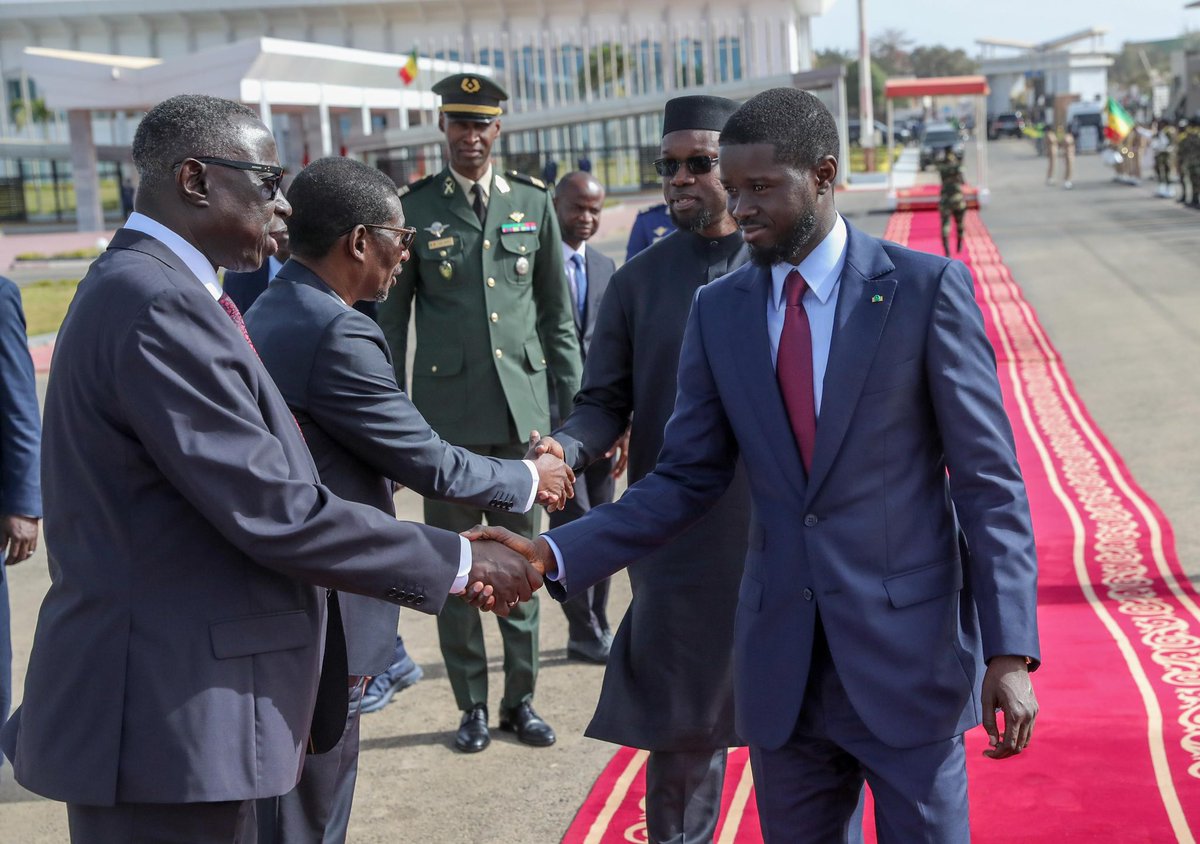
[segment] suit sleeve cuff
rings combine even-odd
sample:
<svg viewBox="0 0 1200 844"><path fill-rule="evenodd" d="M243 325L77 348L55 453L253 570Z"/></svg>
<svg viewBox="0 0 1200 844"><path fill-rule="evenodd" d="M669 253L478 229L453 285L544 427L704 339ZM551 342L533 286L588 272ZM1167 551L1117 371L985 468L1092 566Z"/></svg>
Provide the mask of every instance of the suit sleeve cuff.
<svg viewBox="0 0 1200 844"><path fill-rule="evenodd" d="M467 586L472 560L472 555L470 545L470 541L460 535L460 557L458 574L451 587L450 594L457 594L463 592Z"/></svg>
<svg viewBox="0 0 1200 844"><path fill-rule="evenodd" d="M541 534L541 537L547 542L556 559L557 565L557 570L553 573L546 573L545 579L558 583L565 587L566 579L566 573L562 554L560 549L551 537L547 534Z"/></svg>
<svg viewBox="0 0 1200 844"><path fill-rule="evenodd" d="M530 472L532 479L532 487L524 508L521 512L526 513L530 511L534 505L539 487L540 479L534 462L529 460L521 460Z"/></svg>

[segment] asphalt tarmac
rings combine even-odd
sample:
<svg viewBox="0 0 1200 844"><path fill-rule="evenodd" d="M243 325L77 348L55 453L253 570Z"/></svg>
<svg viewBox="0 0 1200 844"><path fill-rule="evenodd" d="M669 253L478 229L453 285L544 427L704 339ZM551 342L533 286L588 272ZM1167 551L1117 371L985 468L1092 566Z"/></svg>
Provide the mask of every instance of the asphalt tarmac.
<svg viewBox="0 0 1200 844"><path fill-rule="evenodd" d="M1012 140L990 144L992 200L981 214L999 249L1057 347L1082 398L1139 483L1167 514L1175 528L1180 556L1190 576L1200 578L1200 455L1196 434L1200 406L1200 213L1154 196L1150 181L1134 188L1112 182L1112 171L1093 155L1078 158L1074 191L1043 185L1044 164L1028 141ZM602 668L566 660L566 623L554 602L542 600L542 667L534 706L558 730L558 744L548 749L527 748L497 730L487 751L466 757L450 747L458 718L438 650L433 620L406 610L400 624L412 655L425 669L425 680L398 695L387 709L363 717L360 775L350 833L351 842L558 842L614 748L582 737L600 688ZM20 790L7 766L0 773L0 840L33 844L54 844L67 840L64 808ZM32 560L8 570L12 588L15 681L18 700L39 603L48 583L44 550ZM885 197L881 192L839 193L837 206L852 224L878 236L886 226ZM501 648L494 621L485 620L494 691L500 687ZM616 577L609 616L619 618L628 601L628 580ZM624 230L603 234L595 244L616 258L624 253ZM420 518L420 503L411 493L400 493L401 517Z"/></svg>

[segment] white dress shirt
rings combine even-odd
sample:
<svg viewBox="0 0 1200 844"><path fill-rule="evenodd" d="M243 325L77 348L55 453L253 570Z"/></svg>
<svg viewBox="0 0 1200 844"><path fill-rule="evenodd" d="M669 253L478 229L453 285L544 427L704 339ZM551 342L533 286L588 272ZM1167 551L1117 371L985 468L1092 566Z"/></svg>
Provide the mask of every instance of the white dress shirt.
<svg viewBox="0 0 1200 844"><path fill-rule="evenodd" d="M169 228L145 215L133 212L122 228L145 234L157 240L180 259L191 272L197 277L212 296L215 302L223 295L216 271L209 260L195 247ZM460 560L458 574L450 589L451 594L463 591L467 585L472 559L469 541L460 536ZM533 491L527 510L531 507L537 490L537 474L533 464L527 461L534 478Z"/></svg>
<svg viewBox="0 0 1200 844"><path fill-rule="evenodd" d="M492 183L493 168L490 162L477 183L460 174L451 167L449 169L452 176L459 185L469 201L473 201L472 186L478 184L482 190L485 208L490 200L490 190Z"/></svg>

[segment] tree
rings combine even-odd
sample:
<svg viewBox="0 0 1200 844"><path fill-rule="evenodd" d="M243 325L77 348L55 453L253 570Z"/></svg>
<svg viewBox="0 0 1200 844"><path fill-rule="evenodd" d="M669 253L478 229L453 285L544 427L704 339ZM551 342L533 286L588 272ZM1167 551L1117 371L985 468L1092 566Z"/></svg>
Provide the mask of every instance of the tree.
<svg viewBox="0 0 1200 844"><path fill-rule="evenodd" d="M911 54L912 69L916 77L932 77L969 75L978 73L978 63L972 59L961 49L951 50L941 45L915 47Z"/></svg>
<svg viewBox="0 0 1200 844"><path fill-rule="evenodd" d="M872 38L870 46L872 62L881 66L888 77L912 75L910 50L915 42L902 30L888 27Z"/></svg>
<svg viewBox="0 0 1200 844"><path fill-rule="evenodd" d="M606 43L590 49L588 59L588 69L592 94L596 94L607 88L615 95L624 95L624 80L626 61L625 50L620 44ZM582 93L586 88L587 77L583 69L578 72L579 89Z"/></svg>
<svg viewBox="0 0 1200 844"><path fill-rule="evenodd" d="M853 61L846 65L847 69L845 82L847 91L847 106L850 113L861 117L860 107L859 78L859 61ZM871 63L873 112L877 116L883 114L884 104L883 93L888 74L877 64Z"/></svg>
<svg viewBox="0 0 1200 844"><path fill-rule="evenodd" d="M14 100L10 105L11 116L18 129L22 128L29 123L42 124L48 123L52 119L52 114L42 98L34 98L30 104L24 99Z"/></svg>

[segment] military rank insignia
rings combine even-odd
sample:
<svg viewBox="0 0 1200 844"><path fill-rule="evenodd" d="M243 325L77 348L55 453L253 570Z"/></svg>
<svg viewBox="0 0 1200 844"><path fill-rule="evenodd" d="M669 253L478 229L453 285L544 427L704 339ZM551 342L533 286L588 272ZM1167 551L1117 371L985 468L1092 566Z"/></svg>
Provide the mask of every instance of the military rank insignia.
<svg viewBox="0 0 1200 844"><path fill-rule="evenodd" d="M450 196L454 194L455 190L455 182L452 176L447 176L444 183L443 190L443 196Z"/></svg>
<svg viewBox="0 0 1200 844"><path fill-rule="evenodd" d="M439 272L443 279L447 280L451 279L454 273L454 267L452 263L444 260L439 265Z"/></svg>
<svg viewBox="0 0 1200 844"><path fill-rule="evenodd" d="M522 222L510 222L501 224L501 234L524 233L536 233L538 230L538 225L536 221L531 220Z"/></svg>

